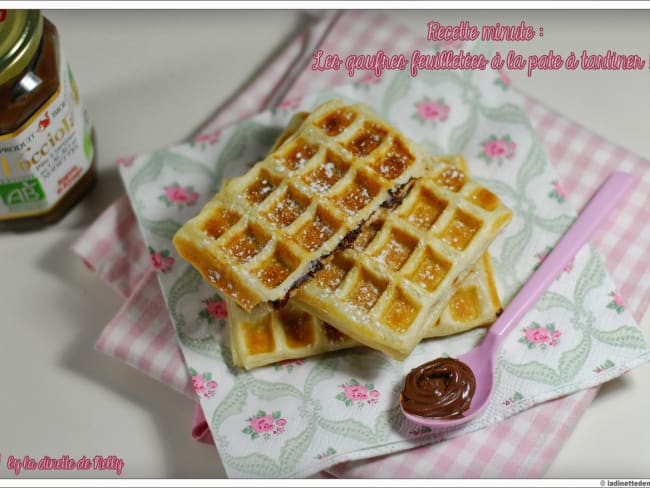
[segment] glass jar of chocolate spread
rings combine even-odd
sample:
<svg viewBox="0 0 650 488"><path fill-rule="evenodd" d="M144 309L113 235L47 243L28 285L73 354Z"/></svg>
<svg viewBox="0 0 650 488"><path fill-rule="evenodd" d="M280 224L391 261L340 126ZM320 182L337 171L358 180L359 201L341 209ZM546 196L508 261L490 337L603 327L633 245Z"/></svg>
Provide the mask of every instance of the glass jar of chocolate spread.
<svg viewBox="0 0 650 488"><path fill-rule="evenodd" d="M79 98L78 90L71 71L60 48L57 30L38 10L0 10L0 228L25 229L40 227L58 221L91 189L96 179L94 133L86 112Z"/></svg>

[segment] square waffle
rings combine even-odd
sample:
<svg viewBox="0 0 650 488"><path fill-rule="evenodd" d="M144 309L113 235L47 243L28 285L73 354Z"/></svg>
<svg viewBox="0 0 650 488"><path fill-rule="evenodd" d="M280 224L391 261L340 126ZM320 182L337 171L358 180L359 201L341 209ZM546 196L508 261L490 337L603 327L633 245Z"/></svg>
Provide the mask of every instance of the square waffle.
<svg viewBox="0 0 650 488"><path fill-rule="evenodd" d="M286 306L279 310L248 313L240 307L232 300L228 300L231 347L234 363L238 366L250 369L281 361L307 357L333 351L359 346L359 343L330 325L299 308L293 300L289 300ZM448 302L439 319L428 326L425 337L434 337L447 336L478 327L490 325L501 311L501 304L497 293L489 255L485 253Z"/></svg>
<svg viewBox="0 0 650 488"><path fill-rule="evenodd" d="M174 244L180 255L198 269L205 279L249 312L260 303L281 300L311 272L319 267L321 259L334 251L350 232L355 230L390 197L391 192L423 173L428 159L421 149L363 104L346 105L341 100L333 100L318 107L262 161L257 164L246 174L228 181L196 217L187 222L174 236Z"/></svg>
<svg viewBox="0 0 650 488"><path fill-rule="evenodd" d="M439 160L438 165L432 165L428 174L411 182L394 209L383 208L365 225L351 247L336 252L331 260L310 279L297 289L293 299L296 305L361 343L384 352L398 359L405 358L426 334L427 327L439 318L456 289L499 232L511 218L511 211L491 192L468 177L461 167Z"/></svg>

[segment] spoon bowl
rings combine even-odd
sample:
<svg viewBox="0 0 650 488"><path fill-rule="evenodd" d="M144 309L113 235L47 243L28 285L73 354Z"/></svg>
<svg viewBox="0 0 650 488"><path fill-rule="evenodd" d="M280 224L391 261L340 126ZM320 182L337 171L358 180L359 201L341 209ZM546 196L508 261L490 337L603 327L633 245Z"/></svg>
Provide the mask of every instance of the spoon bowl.
<svg viewBox="0 0 650 488"><path fill-rule="evenodd" d="M492 394L494 379L495 359L492 351L496 350L493 345L494 337L487 336L478 346L455 359L469 366L475 377L475 387L469 409L463 413L462 417L443 419L445 418L428 418L410 413L402 407L404 415L410 420L416 423L432 428L450 428L462 425L470 421L481 413L488 404Z"/></svg>
<svg viewBox="0 0 650 488"><path fill-rule="evenodd" d="M501 315L490 328L480 345L455 359L469 366L474 376L475 384L474 392L471 396L469 408L463 412L462 416L448 417L425 417L409 412L402 400L400 402L404 415L413 422L436 430L447 429L465 424L478 416L488 405L493 392L495 364L500 346L507 335L546 290L551 283L592 235L634 183L634 179L626 173L613 172L601 186L569 229L542 263L538 269L520 290ZM432 395L432 403L436 397Z"/></svg>

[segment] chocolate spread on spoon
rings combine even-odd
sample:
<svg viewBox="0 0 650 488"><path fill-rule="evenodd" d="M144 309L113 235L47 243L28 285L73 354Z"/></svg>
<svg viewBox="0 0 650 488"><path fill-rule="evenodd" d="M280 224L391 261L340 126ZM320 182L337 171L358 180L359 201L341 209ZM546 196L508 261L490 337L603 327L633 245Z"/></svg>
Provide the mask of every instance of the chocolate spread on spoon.
<svg viewBox="0 0 650 488"><path fill-rule="evenodd" d="M475 390L475 377L470 367L464 363L452 358L439 358L414 368L406 377L401 395L402 408L408 413L424 417L453 419L462 417L464 412L468 410Z"/></svg>

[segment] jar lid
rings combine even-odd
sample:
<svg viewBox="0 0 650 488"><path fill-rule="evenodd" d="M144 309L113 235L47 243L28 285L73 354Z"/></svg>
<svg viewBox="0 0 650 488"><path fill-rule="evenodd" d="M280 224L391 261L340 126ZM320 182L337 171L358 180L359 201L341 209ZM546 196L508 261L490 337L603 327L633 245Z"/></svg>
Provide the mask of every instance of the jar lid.
<svg viewBox="0 0 650 488"><path fill-rule="evenodd" d="M43 25L43 19L40 10L6 10L0 9L0 85L20 74L28 65L37 51L42 37Z"/></svg>

